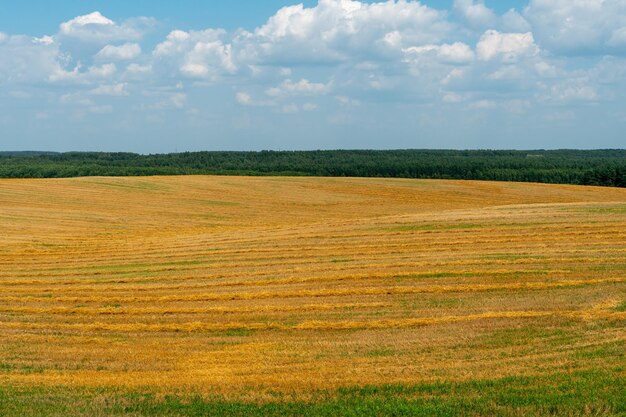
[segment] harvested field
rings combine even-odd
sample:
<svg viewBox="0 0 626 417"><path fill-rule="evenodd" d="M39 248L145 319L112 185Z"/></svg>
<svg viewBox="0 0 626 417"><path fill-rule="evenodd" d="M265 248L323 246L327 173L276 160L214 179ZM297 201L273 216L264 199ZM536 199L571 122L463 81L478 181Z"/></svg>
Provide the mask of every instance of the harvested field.
<svg viewBox="0 0 626 417"><path fill-rule="evenodd" d="M97 392L114 389L116 395L142 391L162 399L163 394L217 396L223 400L264 404L279 399L314 403L318 392L336 400L347 388L388 385L414 387L423 384L470 384L479 381L524 378L542 381L598 373L612 382L626 378L626 189L534 184L432 180L181 176L177 177L0 180L0 411L14 398L32 398L24 392ZM619 411L620 404L601 402L596 411L608 414Z"/></svg>

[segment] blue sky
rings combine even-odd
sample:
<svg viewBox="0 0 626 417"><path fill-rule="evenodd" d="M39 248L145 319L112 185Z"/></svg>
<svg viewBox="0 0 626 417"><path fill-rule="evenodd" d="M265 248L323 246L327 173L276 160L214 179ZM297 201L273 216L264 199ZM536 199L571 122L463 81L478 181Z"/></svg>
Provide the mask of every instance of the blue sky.
<svg viewBox="0 0 626 417"><path fill-rule="evenodd" d="M258 1L155 1L85 0L48 2L42 1L5 2L0 17L0 150L87 150L151 152L219 150L374 148L625 148L626 117L626 3L622 0L560 0L486 1L477 0L385 1L322 0L299 3L282 0Z"/></svg>

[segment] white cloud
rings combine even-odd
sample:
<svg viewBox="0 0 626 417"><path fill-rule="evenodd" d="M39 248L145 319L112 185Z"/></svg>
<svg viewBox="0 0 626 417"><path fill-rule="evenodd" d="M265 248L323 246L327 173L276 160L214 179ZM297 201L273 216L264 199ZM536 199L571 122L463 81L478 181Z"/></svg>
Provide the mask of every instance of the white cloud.
<svg viewBox="0 0 626 417"><path fill-rule="evenodd" d="M529 23L523 16L514 9L511 9L502 16L501 21L501 26L504 32L514 32L523 33L532 31L531 25Z"/></svg>
<svg viewBox="0 0 626 417"><path fill-rule="evenodd" d="M448 92L443 95L442 100L446 103L459 103L463 101L464 101L464 97L461 95L457 93L452 92Z"/></svg>
<svg viewBox="0 0 626 417"><path fill-rule="evenodd" d="M123 83L118 83L120 84L102 85L94 89L90 90L90 93L94 95L122 96L128 96L127 88L127 84Z"/></svg>
<svg viewBox="0 0 626 417"><path fill-rule="evenodd" d="M186 75L205 78L211 76L218 75L221 73L234 73L237 69L232 59L232 49L231 45L225 45L219 41L214 41L210 42L200 42L196 43L192 50L186 56L185 62L181 68L181 72Z"/></svg>
<svg viewBox="0 0 626 417"><path fill-rule="evenodd" d="M188 77L215 80L221 75L234 74L238 69L234 62L233 56L232 45L221 41L226 31L213 29L202 31L194 31L188 32L177 30L170 32L165 41L157 45L152 54L162 62L166 62L177 72Z"/></svg>
<svg viewBox="0 0 626 417"><path fill-rule="evenodd" d="M2 35L0 38L0 85L11 83L24 83L39 82L45 80L51 72L61 70L59 62L59 51L58 46L54 43L40 42L34 41L31 37L20 35Z"/></svg>
<svg viewBox="0 0 626 417"><path fill-rule="evenodd" d="M187 94L179 92L174 93L168 93L164 94L162 93L156 94L162 98L160 99L146 108L153 110L181 109L185 107L188 99ZM143 109L143 106L140 106L140 109Z"/></svg>
<svg viewBox="0 0 626 417"><path fill-rule="evenodd" d="M152 72L152 65L141 65L136 63L132 63L128 65L126 69L129 73L134 74L146 74Z"/></svg>
<svg viewBox="0 0 626 417"><path fill-rule="evenodd" d="M37 38L38 37L33 38L33 42L38 44L49 45L50 45L54 43L54 39L50 36L46 35L45 36Z"/></svg>
<svg viewBox="0 0 626 417"><path fill-rule="evenodd" d="M403 51L409 59L413 58L417 59L421 59L422 55L433 55L438 62L450 64L465 64L471 62L474 58L474 53L470 47L466 44L461 42L456 42L452 44L432 45L428 45L417 47L411 47L403 49ZM433 58L429 56L428 59Z"/></svg>
<svg viewBox="0 0 626 417"><path fill-rule="evenodd" d="M606 53L611 51L613 47L626 46L621 41L620 32L626 25L626 2L622 0L530 0L529 5L525 8L524 15L532 25L534 33L542 46L560 53L571 54Z"/></svg>
<svg viewBox="0 0 626 417"><path fill-rule="evenodd" d="M94 81L111 78L117 71L117 68L115 64L110 63L99 66L92 66L87 69L87 71L81 71L81 66L77 66L69 71L59 67L54 69L54 71L49 75L48 80L54 82L66 82L87 84Z"/></svg>
<svg viewBox="0 0 626 417"><path fill-rule="evenodd" d="M99 67L95 66L90 67L87 73L89 75L95 77L107 78L114 74L117 70L116 64L105 64Z"/></svg>
<svg viewBox="0 0 626 417"><path fill-rule="evenodd" d="M183 53L188 48L186 45L186 41L190 39L191 35L185 31L179 30L174 30L168 34L165 41L158 44L153 53L156 57L163 56L169 56L178 53ZM223 31L209 30L201 32L209 36L214 39L218 39L221 34L223 34Z"/></svg>
<svg viewBox="0 0 626 417"><path fill-rule="evenodd" d="M251 94L243 91L240 91L235 94L235 96L237 103L243 106L266 107L275 107L277 104L277 102L273 100L258 100L254 98Z"/></svg>
<svg viewBox="0 0 626 417"><path fill-rule="evenodd" d="M283 82L280 86L271 88L266 91L267 96L276 97L291 95L303 95L310 96L327 94L331 89L331 84L313 83L306 79L302 79L295 83L288 79Z"/></svg>
<svg viewBox="0 0 626 417"><path fill-rule="evenodd" d="M341 105L348 106L357 107L361 105L361 101L345 96L340 95L335 97L335 98Z"/></svg>
<svg viewBox="0 0 626 417"><path fill-rule="evenodd" d="M548 100L560 102L585 101L596 101L598 98L598 94L594 88L584 82L578 81L571 82L567 82L553 86L551 89L551 95Z"/></svg>
<svg viewBox="0 0 626 417"><path fill-rule="evenodd" d="M238 103L242 105L249 106L253 104L253 102L252 97L248 94L244 92L237 92L236 95L236 99Z"/></svg>
<svg viewBox="0 0 626 417"><path fill-rule="evenodd" d="M445 44L441 45L438 51L438 56L441 62L448 63L452 63L459 64L471 62L474 58L474 53L471 48L467 45L461 42L456 42L452 44Z"/></svg>
<svg viewBox="0 0 626 417"><path fill-rule="evenodd" d="M550 64L550 63L543 61L538 61L534 66L535 69L540 76L545 77L551 78L555 77L559 75L559 71L555 66Z"/></svg>
<svg viewBox="0 0 626 417"><path fill-rule="evenodd" d="M137 57L141 54L141 48L139 44L135 43L127 43L117 46L111 45L107 45L100 50L96 56L96 58L102 59L113 60L131 60Z"/></svg>
<svg viewBox="0 0 626 417"><path fill-rule="evenodd" d="M474 109L478 109L482 110L487 109L492 109L496 107L497 105L496 101L490 100L480 100L469 104L468 108Z"/></svg>
<svg viewBox="0 0 626 417"><path fill-rule="evenodd" d="M473 0L454 0L454 11L460 15L468 24L471 27L479 29L484 29L495 24L496 20L496 16L492 10L485 6L484 0L479 0L476 2Z"/></svg>
<svg viewBox="0 0 626 417"><path fill-rule="evenodd" d="M89 14L76 17L66 22L61 23L58 35L62 38L76 39L82 42L101 43L119 40L138 40L155 24L153 19L143 17L129 20L118 24L103 15L100 12L96 11Z"/></svg>
<svg viewBox="0 0 626 417"><path fill-rule="evenodd" d="M174 107L178 108L182 108L185 104L187 99L187 95L183 93L175 93L170 96L170 100Z"/></svg>
<svg viewBox="0 0 626 417"><path fill-rule="evenodd" d="M617 47L622 46L626 46L626 26L620 28L613 31L609 40L608 41L608 45L611 46L615 46Z"/></svg>
<svg viewBox="0 0 626 417"><path fill-rule="evenodd" d="M529 32L525 33L503 33L493 30L488 30L482 36L476 47L478 55L481 60L488 61L499 58L505 62L515 62L524 57L529 57L535 55L540 51L534 41L533 34Z"/></svg>
<svg viewBox="0 0 626 417"><path fill-rule="evenodd" d="M445 76L441 82L444 86L445 85L449 84L455 80L461 79L465 74L466 72L462 69L458 68L454 68Z"/></svg>
<svg viewBox="0 0 626 417"><path fill-rule="evenodd" d="M497 81L501 81L524 80L527 76L526 69L516 65L505 65L498 68L494 71L485 75L485 78L490 80Z"/></svg>
<svg viewBox="0 0 626 417"><path fill-rule="evenodd" d="M67 22L62 23L60 26L60 33L66 35L74 33L77 31L81 30L86 26L92 25L109 26L113 26L115 25L113 21L103 16L100 12L97 11L86 15L79 16Z"/></svg>
<svg viewBox="0 0 626 417"><path fill-rule="evenodd" d="M320 0L316 7L306 8L302 4L282 8L263 25L252 33L243 33L237 41L245 45L243 49L245 58L267 63L326 62L336 62L347 61L373 55L387 57L400 53L400 48L441 41L449 31L451 26L445 18L445 13L431 8L414 1L394 0L369 4L364 2L348 0Z"/></svg>
<svg viewBox="0 0 626 417"><path fill-rule="evenodd" d="M134 109L169 110L202 106L202 101L217 97L244 106L254 106L260 112L351 111L350 107L362 106L357 113L364 113L383 103L418 103L450 109L491 108L520 113L539 102L545 105L587 102L616 102L626 81L626 60L619 57L626 49L626 23L618 0L532 0L522 13L512 9L498 17L480 0L455 0L454 10L439 11L412 0L377 0L373 3L350 0L320 0L314 8L299 5L282 8L255 31L211 29L193 31L173 30L151 50L141 39L148 25L138 18L118 23L96 12L62 23L58 33L40 38L0 34L0 87L8 99L10 91L27 91L32 97L81 106L84 113L115 100L114 113L131 101ZM584 61L568 59L565 49L607 53L612 59L592 55ZM206 90L187 97L190 88ZM142 91L125 100L111 99ZM582 33L572 32L579 22ZM443 103L463 103L456 107Z"/></svg>

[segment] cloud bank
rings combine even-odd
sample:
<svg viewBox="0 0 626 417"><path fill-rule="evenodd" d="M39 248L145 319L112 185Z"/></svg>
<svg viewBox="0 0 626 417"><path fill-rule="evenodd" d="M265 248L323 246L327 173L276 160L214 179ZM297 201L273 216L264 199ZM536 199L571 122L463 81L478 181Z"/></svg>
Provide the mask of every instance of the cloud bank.
<svg viewBox="0 0 626 417"><path fill-rule="evenodd" d="M590 113L599 106L609 107L615 120L626 117L616 109L626 85L626 4L620 0L532 0L521 9L512 9L500 15L479 0L455 0L451 10L439 10L417 1L401 0L368 3L350 0L320 0L314 7L295 5L282 8L256 28L231 31L210 27L197 31L174 27L162 39L148 40L158 22L148 17L133 17L119 23L96 11L60 23L57 32L41 37L0 33L0 88L5 92L0 100L30 100L39 107L34 112L39 119L43 113L80 120L91 114L135 114L151 123L169 117L184 117L187 129L201 129L212 115L230 120L232 130L269 123L284 114L308 114L327 126L356 124L364 130L368 125L358 120L385 114L380 123L404 123L404 132L415 126L427 127L436 117L420 119L419 113L462 119L467 123L480 123L480 117L518 117L540 120L565 120L586 105ZM409 122L401 118L408 105L417 115ZM255 110L245 121L240 113Z"/></svg>

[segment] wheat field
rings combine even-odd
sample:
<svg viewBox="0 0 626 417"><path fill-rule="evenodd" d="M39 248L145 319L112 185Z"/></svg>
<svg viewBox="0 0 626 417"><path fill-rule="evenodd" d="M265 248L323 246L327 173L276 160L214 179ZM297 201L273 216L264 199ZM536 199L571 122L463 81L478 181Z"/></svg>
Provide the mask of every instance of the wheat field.
<svg viewBox="0 0 626 417"><path fill-rule="evenodd" d="M175 177L0 180L0 386L24 390L29 388L106 389L173 394L218 395L227 400L263 403L284 395L304 402L315 392L376 385L456 382L599 371L626 378L626 189L554 185L461 181L384 179L193 176Z"/></svg>

